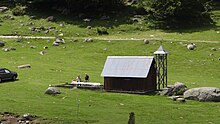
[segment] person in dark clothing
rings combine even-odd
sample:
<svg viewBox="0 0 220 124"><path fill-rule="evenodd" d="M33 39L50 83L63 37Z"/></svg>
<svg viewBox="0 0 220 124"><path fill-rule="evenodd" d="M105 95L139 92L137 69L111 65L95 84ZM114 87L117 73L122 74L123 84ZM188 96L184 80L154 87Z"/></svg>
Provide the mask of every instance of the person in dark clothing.
<svg viewBox="0 0 220 124"><path fill-rule="evenodd" d="M89 80L89 76L86 72L85 74L85 82L88 82Z"/></svg>

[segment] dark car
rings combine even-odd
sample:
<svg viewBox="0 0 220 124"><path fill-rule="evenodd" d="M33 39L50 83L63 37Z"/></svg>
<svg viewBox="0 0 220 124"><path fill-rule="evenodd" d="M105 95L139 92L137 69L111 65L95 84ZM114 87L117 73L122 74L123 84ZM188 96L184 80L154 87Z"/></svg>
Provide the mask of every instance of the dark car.
<svg viewBox="0 0 220 124"><path fill-rule="evenodd" d="M4 68L0 68L0 82L7 80L16 80L16 79L18 75L16 72L11 71L8 69Z"/></svg>

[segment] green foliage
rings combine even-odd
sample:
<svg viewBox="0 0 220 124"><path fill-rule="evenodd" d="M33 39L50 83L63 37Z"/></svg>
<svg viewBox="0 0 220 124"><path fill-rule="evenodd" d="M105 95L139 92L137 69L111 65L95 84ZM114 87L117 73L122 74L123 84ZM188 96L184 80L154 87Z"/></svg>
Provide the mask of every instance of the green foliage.
<svg viewBox="0 0 220 124"><path fill-rule="evenodd" d="M191 26L195 25L197 26L209 23L213 23L209 12L211 8L210 1L210 0L163 0L153 0L150 2L142 1L143 4L145 8L148 12L150 16L148 17L153 20L158 24L160 25L171 26L176 26L180 27L182 24L182 27L184 27L188 25Z"/></svg>
<svg viewBox="0 0 220 124"><path fill-rule="evenodd" d="M27 4L36 8L43 9L47 9L47 10L51 9L60 11L63 13L67 14L79 12L88 13L105 12L110 11L108 10L113 10L118 6L119 6L124 3L122 2L125 0L30 0ZM17 2L20 3L20 1Z"/></svg>
<svg viewBox="0 0 220 124"><path fill-rule="evenodd" d="M103 27L101 28L97 28L97 33L100 35L108 35L109 34L107 30L107 28Z"/></svg>
<svg viewBox="0 0 220 124"><path fill-rule="evenodd" d="M18 16L22 16L26 14L26 6L23 6L18 4L18 5L15 6L12 10L13 15Z"/></svg>

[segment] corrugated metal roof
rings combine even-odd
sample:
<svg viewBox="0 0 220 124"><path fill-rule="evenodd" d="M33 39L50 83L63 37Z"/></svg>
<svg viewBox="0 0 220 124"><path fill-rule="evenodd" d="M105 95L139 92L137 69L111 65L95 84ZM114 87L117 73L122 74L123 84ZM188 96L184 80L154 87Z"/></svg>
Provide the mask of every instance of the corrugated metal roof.
<svg viewBox="0 0 220 124"><path fill-rule="evenodd" d="M106 77L129 77L142 78L146 78L150 69L150 67L154 58L153 56L108 56L103 69L101 76Z"/></svg>
<svg viewBox="0 0 220 124"><path fill-rule="evenodd" d="M168 52L161 46L163 45L161 45L158 50L153 53L156 54L168 54Z"/></svg>

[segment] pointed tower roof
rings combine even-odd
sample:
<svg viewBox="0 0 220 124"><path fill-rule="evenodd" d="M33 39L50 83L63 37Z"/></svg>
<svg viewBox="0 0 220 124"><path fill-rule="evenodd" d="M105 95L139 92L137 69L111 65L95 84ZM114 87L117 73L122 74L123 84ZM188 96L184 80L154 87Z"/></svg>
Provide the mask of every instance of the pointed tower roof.
<svg viewBox="0 0 220 124"><path fill-rule="evenodd" d="M156 54L168 54L168 52L164 49L163 49L162 45L161 45L158 50L153 53Z"/></svg>

